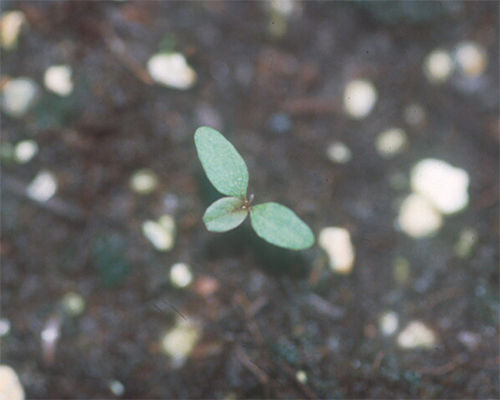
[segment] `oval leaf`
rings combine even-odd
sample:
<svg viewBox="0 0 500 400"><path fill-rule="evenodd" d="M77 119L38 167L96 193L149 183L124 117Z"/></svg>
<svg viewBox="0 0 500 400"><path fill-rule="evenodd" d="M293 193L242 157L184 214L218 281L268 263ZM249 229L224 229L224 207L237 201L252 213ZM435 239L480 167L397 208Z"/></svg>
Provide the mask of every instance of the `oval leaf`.
<svg viewBox="0 0 500 400"><path fill-rule="evenodd" d="M308 225L301 220L292 210L280 204L271 202L254 206L251 211L251 223L258 236L272 244L289 249L298 250L304 249L312 246L315 240L314 235Z"/></svg>
<svg viewBox="0 0 500 400"><path fill-rule="evenodd" d="M246 164L240 155L231 143L219 132L209 127L199 127L195 133L195 143L197 150L198 156L208 178L217 190L225 195L245 198L248 185L248 172Z"/></svg>
<svg viewBox="0 0 500 400"><path fill-rule="evenodd" d="M225 197L216 201L209 206L205 212L203 220L208 230L215 232L224 232L233 229L242 223L245 219L248 213L248 210L242 208L244 202L242 199L234 197Z"/></svg>

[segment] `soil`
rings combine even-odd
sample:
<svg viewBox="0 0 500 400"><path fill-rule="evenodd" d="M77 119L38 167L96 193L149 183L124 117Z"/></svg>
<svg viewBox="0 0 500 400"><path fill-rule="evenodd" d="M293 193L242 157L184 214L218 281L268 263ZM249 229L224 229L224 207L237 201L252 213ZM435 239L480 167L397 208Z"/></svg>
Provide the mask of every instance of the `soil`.
<svg viewBox="0 0 500 400"><path fill-rule="evenodd" d="M2 144L30 138L37 141L40 151L27 165L2 160L2 317L10 320L11 331L1 338L1 361L16 370L29 399L166 398L498 398L498 255L499 45L498 4L485 2L422 3L298 2L291 17L280 17L265 2L87 1L5 1L4 9L23 10L29 23L15 51L2 51L2 75L28 76L43 86L43 72L52 64L70 64L76 90L66 99L44 91L37 105L20 120L2 116ZM273 200L288 205L318 233L326 226L341 226L349 230L357 254L351 274L338 275L329 268L326 253L317 245L301 253L278 249L258 239L247 223L224 235L207 232L201 219L205 208L219 196L207 181L196 156L192 135L200 124L219 128L241 153L250 170L250 188L256 203ZM468 171L470 202L464 211L446 218L443 228L432 238L414 239L394 227L400 201L409 193L408 176L414 163L433 156ZM452 50L463 40L475 40L486 49L489 62L485 73L472 83L456 72L445 84L431 85L421 70L425 57L436 47ZM183 53L197 74L197 84L190 90L169 89L153 83L145 67L150 56L165 48ZM185 364L175 365L161 347L161 337L184 318L196 322L202 334ZM353 120L342 109L344 84L355 78L370 79L378 90L378 102L365 119ZM166 213L173 215L177 225L175 247L169 252L158 252L142 234L142 223ZM435 333L438 343L430 349L404 349L398 346L397 335L414 320L421 321ZM392 125L404 128L409 141L403 153L387 161L379 156L374 145L377 134ZM41 169L51 171L59 181L57 195L45 204L30 201L23 189ZM130 175L143 168L154 170L160 182L155 192L141 197L129 188ZM196 281L186 289L175 288L169 281L169 268L178 261L190 265ZM324 152L333 141L342 141L352 150L352 161L334 165ZM475 229L479 240L467 257L456 256L455 247L463 228ZM61 301L68 292L76 292L86 301L84 313L72 317L61 311ZM398 313L399 329L392 337L381 333L379 317L388 310ZM61 330L52 355L41 343L41 331L54 322ZM404 110L412 104L422 105L426 118L410 124ZM405 258L410 265L407 280L395 276L395 260ZM123 384L123 393L116 389L116 380Z"/></svg>

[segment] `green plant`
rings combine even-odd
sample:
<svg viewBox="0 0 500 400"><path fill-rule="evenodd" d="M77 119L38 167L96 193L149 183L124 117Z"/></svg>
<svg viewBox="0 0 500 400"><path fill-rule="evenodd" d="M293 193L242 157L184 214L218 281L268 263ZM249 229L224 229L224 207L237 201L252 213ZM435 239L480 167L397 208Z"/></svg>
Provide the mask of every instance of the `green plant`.
<svg viewBox="0 0 500 400"><path fill-rule="evenodd" d="M216 201L208 207L203 216L203 220L208 230L215 232L224 232L235 228L242 223L250 213L251 225L259 237L276 246L294 250L301 250L312 246L315 239L311 229L290 209L278 203L271 202L253 205L253 194L247 198L247 190L249 177L247 167L241 156L231 143L219 132L209 127L201 127L196 130L194 139L199 159L209 180L218 191L227 196Z"/></svg>

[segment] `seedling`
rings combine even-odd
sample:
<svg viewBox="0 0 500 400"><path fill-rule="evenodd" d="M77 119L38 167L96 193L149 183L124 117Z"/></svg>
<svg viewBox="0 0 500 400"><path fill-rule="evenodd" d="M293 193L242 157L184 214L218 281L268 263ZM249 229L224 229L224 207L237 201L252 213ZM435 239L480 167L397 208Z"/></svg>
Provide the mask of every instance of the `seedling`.
<svg viewBox="0 0 500 400"><path fill-rule="evenodd" d="M294 250L299 250L311 247L315 240L314 235L308 225L301 220L292 210L278 203L271 202L253 205L253 193L247 199L247 191L249 178L247 167L241 156L231 143L218 131L209 127L199 127L195 133L195 143L199 159L209 180L218 191L227 196L216 201L208 207L203 216L203 220L208 230L214 232L224 232L235 228L241 224L250 213L251 225L259 237L276 246Z"/></svg>

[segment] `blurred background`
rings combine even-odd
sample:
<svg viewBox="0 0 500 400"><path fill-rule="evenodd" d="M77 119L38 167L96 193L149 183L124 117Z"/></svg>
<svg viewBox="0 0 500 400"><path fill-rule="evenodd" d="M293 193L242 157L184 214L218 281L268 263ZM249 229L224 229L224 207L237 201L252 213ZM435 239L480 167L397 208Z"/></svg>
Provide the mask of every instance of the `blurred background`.
<svg viewBox="0 0 500 400"><path fill-rule="evenodd" d="M1 61L1 244L0 391L5 399L40 398L495 398L499 397L498 364L498 296L499 4L494 2L341 2L286 0L252 1L4 1L0 17ZM193 131L203 124L221 130L247 161L255 202L277 201L290 207L313 228L317 241L311 249L299 252L278 249L256 238L248 223L225 235L207 232L201 220L205 208L220 196L208 183L195 153Z"/></svg>

